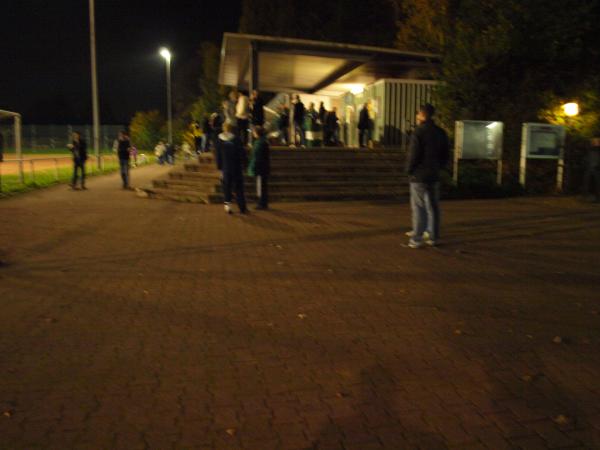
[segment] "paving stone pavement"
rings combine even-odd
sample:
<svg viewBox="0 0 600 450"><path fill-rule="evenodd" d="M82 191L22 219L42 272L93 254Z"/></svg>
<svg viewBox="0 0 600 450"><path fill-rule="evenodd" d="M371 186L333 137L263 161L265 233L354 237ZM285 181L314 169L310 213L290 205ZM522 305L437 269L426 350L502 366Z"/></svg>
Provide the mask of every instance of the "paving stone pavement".
<svg viewBox="0 0 600 450"><path fill-rule="evenodd" d="M444 202L444 246L414 251L403 246L409 222L409 205L389 203L325 203L273 204L272 211L226 217L220 206L139 199L131 192L119 190L118 174L89 180L89 192L70 192L63 185L0 202L0 449L427 449L509 449L600 448L600 208L569 198L523 198L504 200ZM166 169L158 167L134 170L134 182L144 183Z"/></svg>

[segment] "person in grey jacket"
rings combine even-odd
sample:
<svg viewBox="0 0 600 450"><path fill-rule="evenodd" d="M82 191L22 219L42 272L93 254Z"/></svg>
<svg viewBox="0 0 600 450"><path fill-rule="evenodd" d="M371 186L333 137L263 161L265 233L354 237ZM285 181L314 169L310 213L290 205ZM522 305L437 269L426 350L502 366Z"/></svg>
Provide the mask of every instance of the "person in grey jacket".
<svg viewBox="0 0 600 450"><path fill-rule="evenodd" d="M407 165L407 172L409 176L412 217L412 230L408 246L412 248L418 248L425 244L435 246L439 239L440 229L439 189L440 171L445 168L449 158L449 142L446 132L434 123L433 118L436 109L430 104L422 105L417 114L417 127L411 135Z"/></svg>

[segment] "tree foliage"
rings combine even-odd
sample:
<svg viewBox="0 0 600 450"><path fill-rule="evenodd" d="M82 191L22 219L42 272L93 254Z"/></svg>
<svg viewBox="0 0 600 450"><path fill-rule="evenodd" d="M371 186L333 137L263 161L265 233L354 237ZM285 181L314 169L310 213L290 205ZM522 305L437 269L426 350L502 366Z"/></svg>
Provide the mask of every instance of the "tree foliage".
<svg viewBox="0 0 600 450"><path fill-rule="evenodd" d="M393 0L366 0L351 3L346 0L244 0L242 6L242 14L240 22L240 31L244 33L321 40L368 45L390 46L394 43L396 12L396 6Z"/></svg>
<svg viewBox="0 0 600 450"><path fill-rule="evenodd" d="M521 123L547 118L549 109L556 112L557 105L578 96L583 98L583 87L597 91L599 86L591 81L599 69L597 23L599 18L598 1L582 2L575 0L529 0L525 2L513 0L401 0L397 39L398 47L437 51L442 55L443 61L439 77L441 84L438 90L438 104L448 127L459 119L502 120L507 124L506 148L516 157Z"/></svg>
<svg viewBox="0 0 600 450"><path fill-rule="evenodd" d="M166 127L166 121L158 110L137 112L132 119L129 128L132 143L139 148L148 151L152 149L160 139L164 139Z"/></svg>
<svg viewBox="0 0 600 450"><path fill-rule="evenodd" d="M197 57L201 63L200 74L197 81L199 91L199 95L195 102L190 106L190 114L193 119L201 121L204 116L211 113L219 110L222 101L224 97L224 89L218 85L218 76L220 60L220 49L214 44L209 42L205 42L201 44Z"/></svg>

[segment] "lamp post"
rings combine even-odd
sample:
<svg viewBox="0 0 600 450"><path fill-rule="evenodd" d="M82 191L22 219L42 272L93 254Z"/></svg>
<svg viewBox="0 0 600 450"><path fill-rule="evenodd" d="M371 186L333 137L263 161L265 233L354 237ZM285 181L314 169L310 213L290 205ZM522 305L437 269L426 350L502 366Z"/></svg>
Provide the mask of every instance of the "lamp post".
<svg viewBox="0 0 600 450"><path fill-rule="evenodd" d="M170 144L173 144L172 127L172 112L171 89L171 75L170 66L172 54L167 48L162 47L159 52L161 56L165 59L166 63L167 94L167 98L168 134L168 140Z"/></svg>
<svg viewBox="0 0 600 450"><path fill-rule="evenodd" d="M96 43L95 20L95 0L89 0L90 41L91 66L92 88L93 121L93 145L97 163L97 168L101 169L100 144L100 123L99 112L98 89L97 73L96 54Z"/></svg>

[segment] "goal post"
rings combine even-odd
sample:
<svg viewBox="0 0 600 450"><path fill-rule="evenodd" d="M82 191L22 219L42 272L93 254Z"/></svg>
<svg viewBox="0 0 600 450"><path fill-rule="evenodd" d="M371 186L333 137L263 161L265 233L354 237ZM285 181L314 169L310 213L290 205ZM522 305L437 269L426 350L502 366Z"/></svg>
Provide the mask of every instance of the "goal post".
<svg viewBox="0 0 600 450"><path fill-rule="evenodd" d="M22 182L24 181L24 177L22 155L22 121L21 114L12 111L0 110L0 120L9 118L13 120L14 134L14 141L16 157L18 161L19 169L19 174Z"/></svg>

